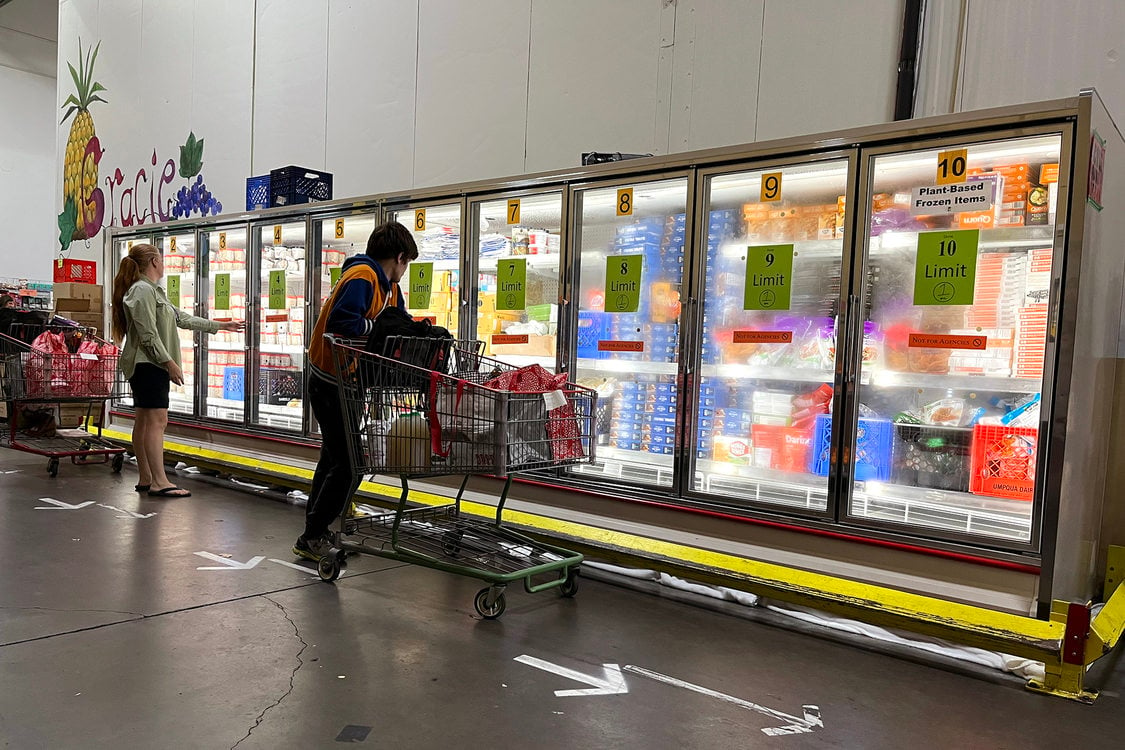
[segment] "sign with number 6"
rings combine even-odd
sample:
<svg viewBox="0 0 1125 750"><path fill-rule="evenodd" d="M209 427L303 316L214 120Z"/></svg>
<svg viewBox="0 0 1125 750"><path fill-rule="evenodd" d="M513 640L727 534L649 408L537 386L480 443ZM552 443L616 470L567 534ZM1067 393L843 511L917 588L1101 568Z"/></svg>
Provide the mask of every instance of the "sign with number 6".
<svg viewBox="0 0 1125 750"><path fill-rule="evenodd" d="M414 230L418 232L426 231L426 209L418 209L415 211L414 226Z"/></svg>

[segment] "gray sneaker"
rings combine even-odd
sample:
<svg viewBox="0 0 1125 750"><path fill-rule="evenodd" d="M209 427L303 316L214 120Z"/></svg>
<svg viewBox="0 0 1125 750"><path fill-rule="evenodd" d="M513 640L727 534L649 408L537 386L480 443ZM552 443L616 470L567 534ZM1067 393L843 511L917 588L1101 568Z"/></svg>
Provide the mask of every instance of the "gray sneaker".
<svg viewBox="0 0 1125 750"><path fill-rule="evenodd" d="M332 546L332 541L330 535L326 533L311 539L306 539L303 535L298 537L292 549L293 553L297 556L314 562L318 562L324 557L331 554Z"/></svg>

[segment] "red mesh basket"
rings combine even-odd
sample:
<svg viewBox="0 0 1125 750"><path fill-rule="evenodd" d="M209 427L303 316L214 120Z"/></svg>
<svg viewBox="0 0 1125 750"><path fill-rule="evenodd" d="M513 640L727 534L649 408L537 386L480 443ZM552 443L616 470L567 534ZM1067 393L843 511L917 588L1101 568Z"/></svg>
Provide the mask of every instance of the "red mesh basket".
<svg viewBox="0 0 1125 750"><path fill-rule="evenodd" d="M1034 493L1037 443L1037 429L991 425L976 425L973 432L972 445L970 491L974 494L1028 501L1032 501Z"/></svg>

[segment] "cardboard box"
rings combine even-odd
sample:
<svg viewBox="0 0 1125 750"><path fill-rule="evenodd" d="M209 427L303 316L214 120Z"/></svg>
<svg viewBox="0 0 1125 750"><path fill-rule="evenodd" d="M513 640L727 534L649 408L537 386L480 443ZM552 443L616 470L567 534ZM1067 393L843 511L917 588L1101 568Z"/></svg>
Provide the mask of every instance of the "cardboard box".
<svg viewBox="0 0 1125 750"><path fill-rule="evenodd" d="M53 293L56 298L82 299L95 301L101 303L103 299L103 287L96 284L92 284L69 282L61 282L53 284Z"/></svg>
<svg viewBox="0 0 1125 750"><path fill-rule="evenodd" d="M1059 163L1050 163L1041 165L1040 170L1039 183L1045 185L1058 182L1059 176Z"/></svg>
<svg viewBox="0 0 1125 750"><path fill-rule="evenodd" d="M493 355L500 357L508 355L555 357L557 351L556 342L556 337L552 335L545 335L541 336L529 335L527 344L491 344L491 350Z"/></svg>
<svg viewBox="0 0 1125 750"><path fill-rule="evenodd" d="M100 310L101 305L100 300L96 301L88 299L76 298L62 298L56 297L55 302L55 310L61 312L65 311L77 313L84 312L89 312L93 310Z"/></svg>

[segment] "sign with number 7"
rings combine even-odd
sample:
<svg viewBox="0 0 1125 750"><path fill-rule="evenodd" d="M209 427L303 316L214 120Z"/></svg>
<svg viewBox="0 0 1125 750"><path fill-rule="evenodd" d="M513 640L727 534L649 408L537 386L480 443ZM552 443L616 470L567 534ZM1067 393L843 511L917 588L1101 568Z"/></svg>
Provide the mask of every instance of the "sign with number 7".
<svg viewBox="0 0 1125 750"><path fill-rule="evenodd" d="M497 310L521 311L526 309L526 292L527 260L523 258L499 260L497 268L497 295L496 306Z"/></svg>
<svg viewBox="0 0 1125 750"><path fill-rule="evenodd" d="M518 199L509 199L507 202L507 225L520 224L521 201L517 198Z"/></svg>

